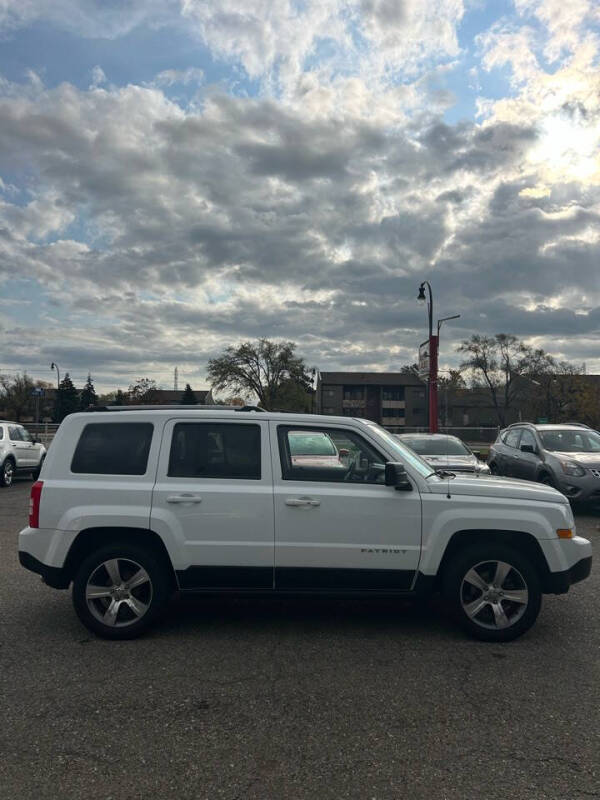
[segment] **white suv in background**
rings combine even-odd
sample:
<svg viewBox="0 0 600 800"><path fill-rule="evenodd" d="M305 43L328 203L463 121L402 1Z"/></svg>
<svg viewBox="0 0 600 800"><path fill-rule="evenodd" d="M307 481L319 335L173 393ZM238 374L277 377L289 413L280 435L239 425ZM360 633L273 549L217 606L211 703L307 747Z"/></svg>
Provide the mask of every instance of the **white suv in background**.
<svg viewBox="0 0 600 800"><path fill-rule="evenodd" d="M18 423L0 420L0 487L11 487L15 475L27 473L31 474L34 480L37 480L46 455L46 449L43 444L34 439L26 429Z"/></svg>
<svg viewBox="0 0 600 800"><path fill-rule="evenodd" d="M440 589L460 623L473 635L490 641L507 641L525 632L537 618L543 593L563 593L591 572L591 543L578 536L567 499L552 487L513 480L438 472L381 427L364 419L276 413L247 408L120 407L70 415L61 424L37 482L32 487L29 526L18 535L20 564L42 575L46 583L58 589L73 586L73 602L80 619L91 630L110 639L139 636L157 617L174 591L214 593L333 593L415 595ZM294 461L300 434L315 442L325 435L343 459Z"/></svg>

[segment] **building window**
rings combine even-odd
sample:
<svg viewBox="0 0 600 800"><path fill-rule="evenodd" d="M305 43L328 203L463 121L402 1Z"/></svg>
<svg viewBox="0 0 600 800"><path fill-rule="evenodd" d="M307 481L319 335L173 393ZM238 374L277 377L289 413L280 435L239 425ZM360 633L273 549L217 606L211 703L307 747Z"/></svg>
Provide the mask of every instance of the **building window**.
<svg viewBox="0 0 600 800"><path fill-rule="evenodd" d="M355 387L350 386L344 387L343 400L364 400L364 387Z"/></svg>
<svg viewBox="0 0 600 800"><path fill-rule="evenodd" d="M403 418L405 415L405 408L383 408L381 411L383 417L392 417Z"/></svg>
<svg viewBox="0 0 600 800"><path fill-rule="evenodd" d="M404 400L404 387L393 388L387 387L382 388L382 401L400 401Z"/></svg>
<svg viewBox="0 0 600 800"><path fill-rule="evenodd" d="M415 407L412 409L412 413L415 414L422 414L424 413L424 409L420 407Z"/></svg>

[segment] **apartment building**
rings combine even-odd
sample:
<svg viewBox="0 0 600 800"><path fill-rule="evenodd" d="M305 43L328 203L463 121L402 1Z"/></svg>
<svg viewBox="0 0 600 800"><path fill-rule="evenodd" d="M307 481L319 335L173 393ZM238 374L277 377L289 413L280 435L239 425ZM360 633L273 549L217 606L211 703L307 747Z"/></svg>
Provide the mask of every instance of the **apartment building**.
<svg viewBox="0 0 600 800"><path fill-rule="evenodd" d="M390 429L421 426L427 426L427 410L426 385L415 375L400 373L328 372L321 372L318 384L318 409L319 413L360 417L372 420Z"/></svg>

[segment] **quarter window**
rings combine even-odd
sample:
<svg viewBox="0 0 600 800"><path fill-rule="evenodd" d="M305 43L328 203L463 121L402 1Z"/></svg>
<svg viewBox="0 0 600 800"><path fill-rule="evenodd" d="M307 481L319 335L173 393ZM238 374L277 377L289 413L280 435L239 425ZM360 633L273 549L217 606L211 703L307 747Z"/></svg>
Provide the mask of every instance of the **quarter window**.
<svg viewBox="0 0 600 800"><path fill-rule="evenodd" d="M82 432L72 460L71 471L75 473L120 475L145 475L154 426L149 423L126 423L94 423L86 425Z"/></svg>
<svg viewBox="0 0 600 800"><path fill-rule="evenodd" d="M168 472L168 477L197 478L224 478L261 480L261 449L260 426L251 424L229 423L187 423L178 423L174 426L170 454Z"/></svg>
<svg viewBox="0 0 600 800"><path fill-rule="evenodd" d="M333 428L293 428L281 425L278 429L279 446L283 479L298 481L343 482L379 484L384 483L385 464L386 459L361 437L351 431Z"/></svg>

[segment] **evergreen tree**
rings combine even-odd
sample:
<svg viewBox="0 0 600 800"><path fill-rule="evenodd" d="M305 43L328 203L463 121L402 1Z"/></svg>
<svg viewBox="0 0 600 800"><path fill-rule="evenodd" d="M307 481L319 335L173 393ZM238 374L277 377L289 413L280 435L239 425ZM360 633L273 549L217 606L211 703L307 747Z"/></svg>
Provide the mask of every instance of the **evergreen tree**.
<svg viewBox="0 0 600 800"><path fill-rule="evenodd" d="M69 373L66 373L63 379L60 383L56 396L55 417L55 421L60 423L68 414L76 412L79 408L79 394L76 389L70 378Z"/></svg>
<svg viewBox="0 0 600 800"><path fill-rule="evenodd" d="M181 404L198 404L198 401L189 383L186 383L185 390L181 398Z"/></svg>
<svg viewBox="0 0 600 800"><path fill-rule="evenodd" d="M80 394L80 409L85 410L90 406L95 406L98 402L97 394L96 393L91 376L88 372L87 380Z"/></svg>

